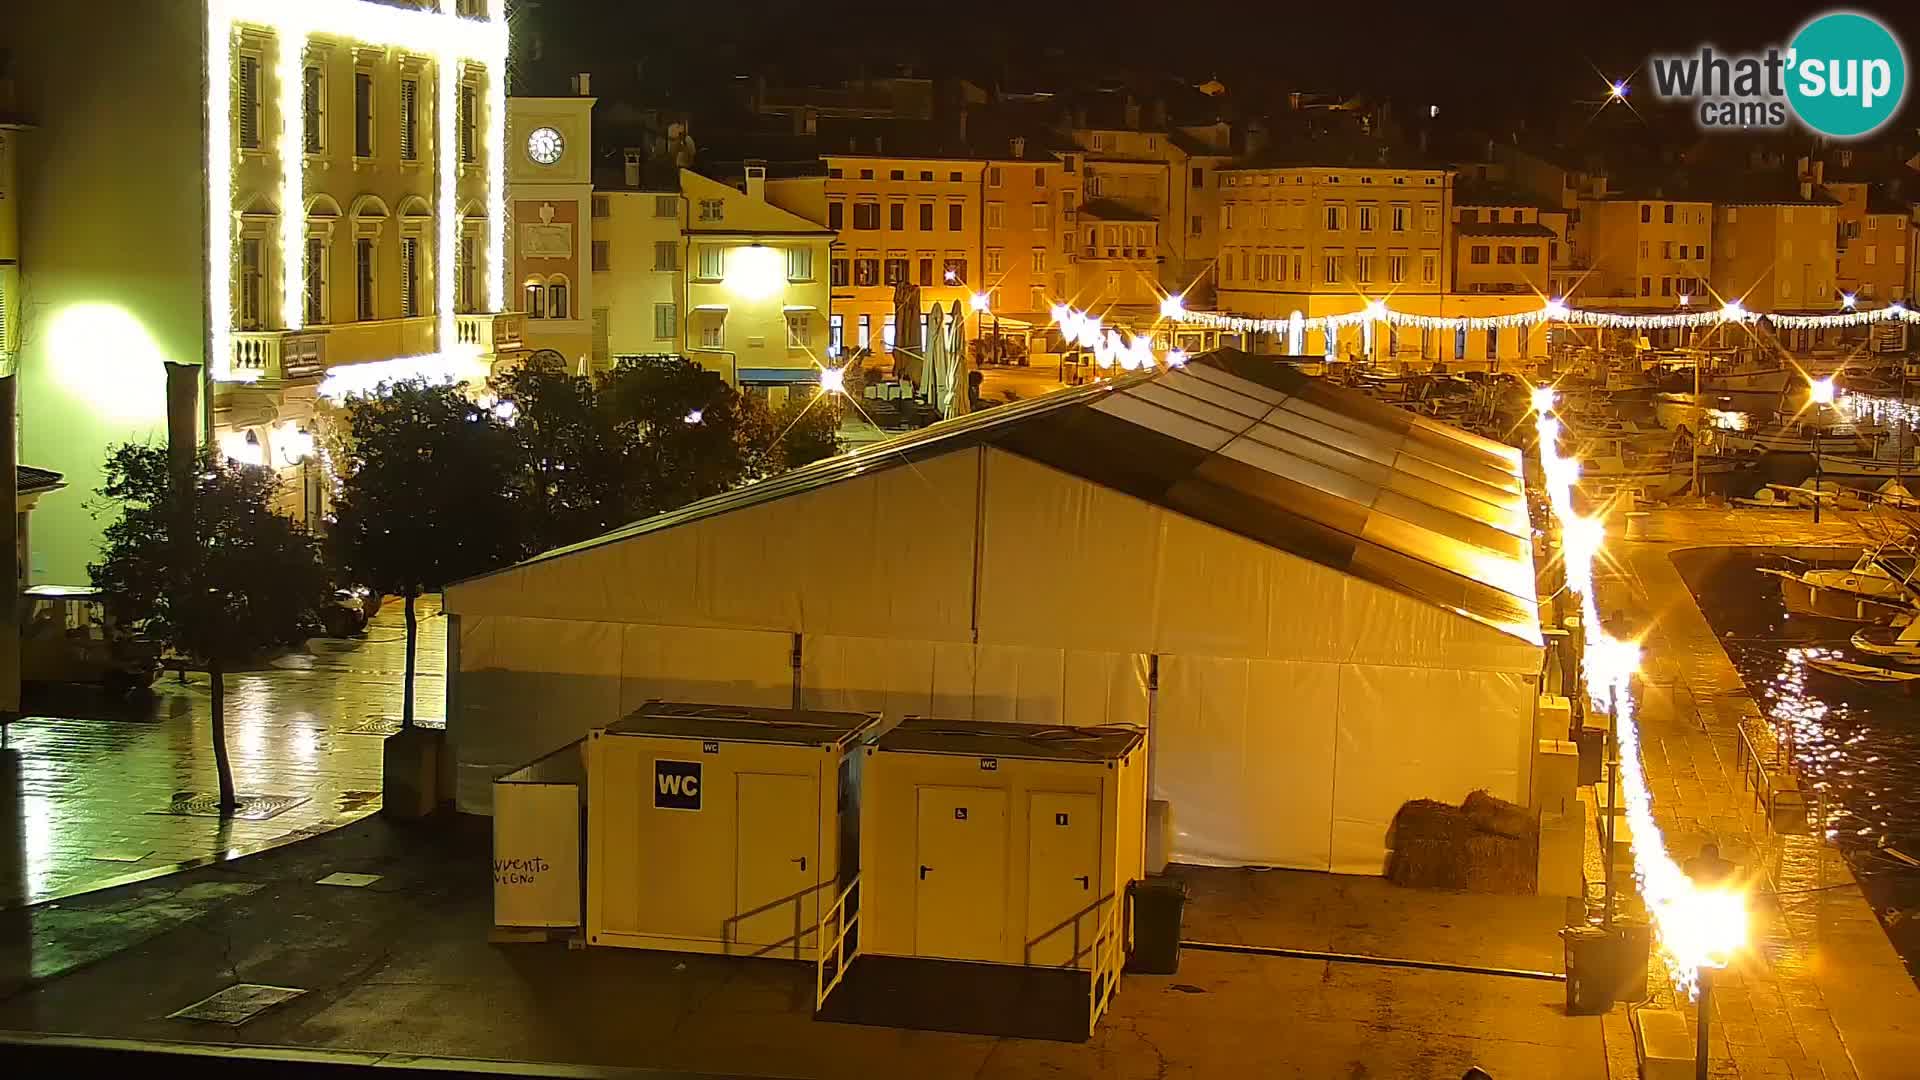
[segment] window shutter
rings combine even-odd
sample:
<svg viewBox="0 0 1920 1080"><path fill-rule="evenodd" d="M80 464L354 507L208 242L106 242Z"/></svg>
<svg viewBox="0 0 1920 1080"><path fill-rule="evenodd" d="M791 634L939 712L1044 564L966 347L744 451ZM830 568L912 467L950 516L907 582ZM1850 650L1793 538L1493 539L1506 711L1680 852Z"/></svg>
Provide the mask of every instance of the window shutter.
<svg viewBox="0 0 1920 1080"><path fill-rule="evenodd" d="M239 96L239 141L243 148L258 148L260 144L260 131L258 107L259 97L259 62L257 58L243 55L239 60L238 90Z"/></svg>
<svg viewBox="0 0 1920 1080"><path fill-rule="evenodd" d="M403 315L410 317L417 314L415 288L417 240L410 238L403 238L401 242L401 306Z"/></svg>
<svg viewBox="0 0 1920 1080"><path fill-rule="evenodd" d="M413 80L404 80L401 85L401 121L400 126L401 156L402 160L415 160L417 156L417 100L418 82Z"/></svg>
<svg viewBox="0 0 1920 1080"><path fill-rule="evenodd" d="M303 73L303 120L304 148L306 152L315 153L322 150L322 121L321 74L317 67L306 67Z"/></svg>

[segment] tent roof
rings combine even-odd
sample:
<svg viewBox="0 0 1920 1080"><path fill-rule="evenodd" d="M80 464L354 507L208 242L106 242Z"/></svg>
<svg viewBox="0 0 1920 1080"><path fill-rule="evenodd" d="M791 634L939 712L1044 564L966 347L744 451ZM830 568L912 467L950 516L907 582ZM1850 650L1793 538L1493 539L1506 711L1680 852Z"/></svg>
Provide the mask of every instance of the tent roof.
<svg viewBox="0 0 1920 1080"><path fill-rule="evenodd" d="M1465 616L1534 644L1540 639L1520 451L1406 412L1236 350L1219 350L1176 369L1132 374L963 417L643 520L589 541L536 556L533 563L679 526L952 451L988 445Z"/></svg>

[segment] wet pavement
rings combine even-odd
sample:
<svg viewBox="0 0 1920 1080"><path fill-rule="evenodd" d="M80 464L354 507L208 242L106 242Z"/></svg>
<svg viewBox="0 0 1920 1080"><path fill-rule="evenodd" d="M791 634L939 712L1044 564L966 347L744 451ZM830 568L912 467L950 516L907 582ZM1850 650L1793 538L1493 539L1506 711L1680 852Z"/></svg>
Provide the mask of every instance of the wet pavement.
<svg viewBox="0 0 1920 1080"><path fill-rule="evenodd" d="M1816 835L1778 835L1767 828L1736 763L1740 727L1747 726L1763 759L1777 753L1755 702L1688 589L1671 556L1682 548L1760 546L1783 551L1809 547L1856 546L1868 541L1871 523L1853 515L1833 514L1816 527L1805 513L1692 508L1651 512L1647 542L1612 541L1597 573L1600 610L1646 630L1640 715L1645 770L1669 854L1684 860L1710 839L1754 877L1751 946L1717 977L1712 1038L1713 1077L1861 1078L1911 1077L1920 1058L1920 996L1840 852ZM1608 1058L1616 1079L1635 1075L1626 1011L1617 1009L1605 1018ZM1693 1012L1660 978L1654 1003Z"/></svg>
<svg viewBox="0 0 1920 1080"><path fill-rule="evenodd" d="M26 946L0 950L0 1030L675 1069L731 1076L978 1078L1102 1077L1117 1080L1191 1080L1229 1076L1454 1080L1476 1062L1503 1080L1537 1077L1601 1080L1600 1021L1564 1015L1561 983L1463 972L1186 950L1175 976L1126 975L1094 1038L1084 1044L893 1029L812 1020L815 970L811 963L548 944L490 944L489 822L445 814L409 824L374 816L316 838L238 860L16 913ZM1407 956L1444 963L1537 965L1548 961L1559 904L1530 897L1488 898L1400 889L1388 883L1313 873L1181 869L1193 890L1186 931L1195 938ZM306 991L239 1026L189 1022L168 1015L239 980ZM380 876L362 889L318 884L336 871Z"/></svg>
<svg viewBox="0 0 1920 1080"><path fill-rule="evenodd" d="M359 639L313 639L305 649L227 678L226 704L228 743L238 792L248 805L236 818L222 819L210 811L218 789L211 748L209 685L205 674L163 675L150 694L122 700L80 687L33 688L24 703L24 719L9 726L0 814L0 908L43 902L119 881L167 872L184 863L230 858L339 826L380 808L382 737L399 726L404 650L401 608L389 602ZM419 720L439 724L443 715L444 626L436 599L421 603L416 709Z"/></svg>

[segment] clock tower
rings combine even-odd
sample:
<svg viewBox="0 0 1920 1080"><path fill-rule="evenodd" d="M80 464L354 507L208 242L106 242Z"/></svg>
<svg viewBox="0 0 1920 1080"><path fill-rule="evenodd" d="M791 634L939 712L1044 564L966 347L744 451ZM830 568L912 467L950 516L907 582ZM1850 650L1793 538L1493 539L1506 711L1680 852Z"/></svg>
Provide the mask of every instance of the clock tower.
<svg viewBox="0 0 1920 1080"><path fill-rule="evenodd" d="M511 97L507 133L510 249L508 293L511 307L526 314L525 347L534 350L552 349L564 357L568 370L591 370L606 363L604 326L605 314L594 308L591 119L595 99L587 95L587 76L575 76L576 97Z"/></svg>

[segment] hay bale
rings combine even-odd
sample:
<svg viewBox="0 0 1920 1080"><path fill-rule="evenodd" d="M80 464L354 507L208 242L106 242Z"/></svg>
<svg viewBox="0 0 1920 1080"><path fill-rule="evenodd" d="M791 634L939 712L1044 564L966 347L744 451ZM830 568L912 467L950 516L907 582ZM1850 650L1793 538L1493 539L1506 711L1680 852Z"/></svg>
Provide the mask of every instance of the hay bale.
<svg viewBox="0 0 1920 1080"><path fill-rule="evenodd" d="M1537 890L1537 840L1530 838L1515 838L1476 830L1466 842L1463 889L1469 892L1511 894L1531 894Z"/></svg>
<svg viewBox="0 0 1920 1080"><path fill-rule="evenodd" d="M1467 819L1480 831L1514 839L1525 839L1535 834L1537 826L1533 813L1526 807L1493 796L1485 790L1474 790L1463 801L1462 809Z"/></svg>
<svg viewBox="0 0 1920 1080"><path fill-rule="evenodd" d="M1482 792L1474 792L1461 807L1433 800L1411 800L1397 811L1387 840L1392 850L1387 876L1394 883L1407 887L1488 893L1533 893L1537 886L1537 828L1528 810ZM1502 830L1516 830L1520 835L1506 835Z"/></svg>
<svg viewBox="0 0 1920 1080"><path fill-rule="evenodd" d="M1467 887L1468 841L1476 832L1461 809L1446 803L1425 799L1406 802L1395 815L1388 840L1392 850L1387 877L1397 884L1408 887L1459 890Z"/></svg>

